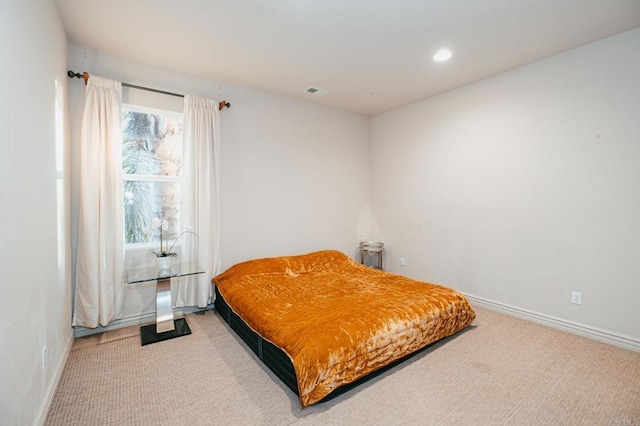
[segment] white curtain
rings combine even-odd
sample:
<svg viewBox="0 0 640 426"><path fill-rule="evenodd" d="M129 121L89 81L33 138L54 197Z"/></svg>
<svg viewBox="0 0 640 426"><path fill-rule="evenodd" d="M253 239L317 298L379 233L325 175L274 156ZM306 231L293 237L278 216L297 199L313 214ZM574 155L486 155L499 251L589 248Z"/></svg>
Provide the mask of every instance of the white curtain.
<svg viewBox="0 0 640 426"><path fill-rule="evenodd" d="M124 251L122 183L121 175L122 119L122 87L120 82L92 75L89 79L86 87L80 145L80 175L79 220L73 325L93 328L106 325L121 315L124 286Z"/></svg>
<svg viewBox="0 0 640 426"><path fill-rule="evenodd" d="M193 230L199 237L187 233L182 244L182 262L196 262L206 273L182 278L179 283L175 306L191 306L206 307L212 299L212 287L211 278L220 272L220 230L219 185L220 163L220 140L218 103L213 100L186 95L184 106L184 149L183 166L184 174L182 192L181 225L184 229Z"/></svg>

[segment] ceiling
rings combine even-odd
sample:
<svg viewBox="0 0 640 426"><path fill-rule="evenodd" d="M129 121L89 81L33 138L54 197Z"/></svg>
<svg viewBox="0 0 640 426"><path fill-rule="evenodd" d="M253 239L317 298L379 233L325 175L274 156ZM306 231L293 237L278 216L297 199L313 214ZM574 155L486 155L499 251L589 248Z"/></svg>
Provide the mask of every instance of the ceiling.
<svg viewBox="0 0 640 426"><path fill-rule="evenodd" d="M260 89L366 115L375 115L540 59L635 28L640 27L640 0L252 0L56 0L70 42L107 52L221 81ZM450 49L454 56L447 62L435 63L432 55L442 46ZM311 95L303 91L311 86L329 91L325 96Z"/></svg>

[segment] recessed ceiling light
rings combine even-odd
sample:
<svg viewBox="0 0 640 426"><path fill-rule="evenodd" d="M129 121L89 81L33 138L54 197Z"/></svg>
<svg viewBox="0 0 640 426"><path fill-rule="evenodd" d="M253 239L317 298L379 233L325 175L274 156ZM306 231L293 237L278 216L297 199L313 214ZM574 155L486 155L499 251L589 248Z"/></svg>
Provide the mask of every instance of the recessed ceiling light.
<svg viewBox="0 0 640 426"><path fill-rule="evenodd" d="M441 49L433 56L433 60L437 62L443 62L449 60L452 56L452 52L447 49Z"/></svg>

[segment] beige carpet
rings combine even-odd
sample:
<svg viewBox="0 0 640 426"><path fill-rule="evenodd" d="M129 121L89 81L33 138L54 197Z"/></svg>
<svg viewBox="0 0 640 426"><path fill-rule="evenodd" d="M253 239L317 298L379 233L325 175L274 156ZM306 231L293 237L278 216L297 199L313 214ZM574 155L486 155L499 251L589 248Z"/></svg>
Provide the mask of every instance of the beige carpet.
<svg viewBox="0 0 640 426"><path fill-rule="evenodd" d="M333 400L301 410L296 396L265 368L214 312L187 316L193 335L141 347L138 327L127 328L76 340L46 420L46 425L288 425L292 424L331 425L383 424L394 425L469 424L640 425L640 354L483 309L477 309L477 326L439 344L357 388Z"/></svg>

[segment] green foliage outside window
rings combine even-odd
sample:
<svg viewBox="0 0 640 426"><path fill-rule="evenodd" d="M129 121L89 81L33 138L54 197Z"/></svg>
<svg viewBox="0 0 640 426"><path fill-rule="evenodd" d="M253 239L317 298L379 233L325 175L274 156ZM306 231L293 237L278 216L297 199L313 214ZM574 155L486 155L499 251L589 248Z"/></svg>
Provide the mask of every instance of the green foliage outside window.
<svg viewBox="0 0 640 426"><path fill-rule="evenodd" d="M182 119L153 113L124 110L123 115L123 136L122 159L124 207L125 240L127 244L159 241L159 231L152 232L152 219L159 218L167 221L168 227L166 238L171 238L177 234L179 223L180 189L180 175L182 163Z"/></svg>

